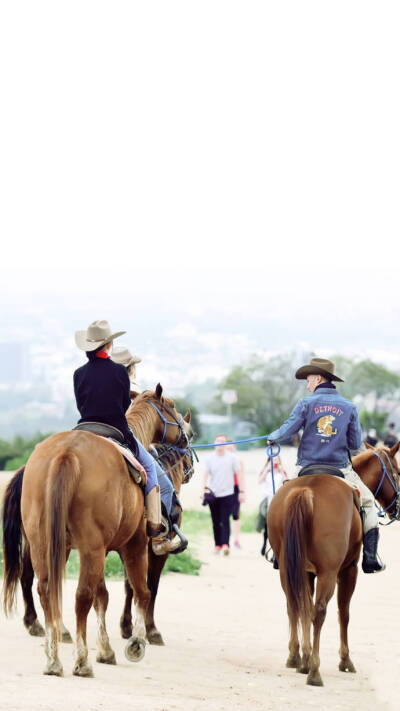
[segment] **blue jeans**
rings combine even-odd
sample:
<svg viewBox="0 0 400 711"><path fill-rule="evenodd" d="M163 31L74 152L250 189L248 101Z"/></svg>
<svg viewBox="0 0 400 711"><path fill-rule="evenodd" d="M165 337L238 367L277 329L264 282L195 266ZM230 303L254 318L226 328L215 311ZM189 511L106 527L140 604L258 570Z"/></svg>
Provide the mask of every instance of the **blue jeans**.
<svg viewBox="0 0 400 711"><path fill-rule="evenodd" d="M165 506L168 513L170 513L172 504L173 488L171 481L164 473L160 466L149 452L144 447L136 437L136 441L138 446L138 460L142 465L146 471L147 475L147 483L145 489L146 496L157 483L160 485L160 489L161 499Z"/></svg>

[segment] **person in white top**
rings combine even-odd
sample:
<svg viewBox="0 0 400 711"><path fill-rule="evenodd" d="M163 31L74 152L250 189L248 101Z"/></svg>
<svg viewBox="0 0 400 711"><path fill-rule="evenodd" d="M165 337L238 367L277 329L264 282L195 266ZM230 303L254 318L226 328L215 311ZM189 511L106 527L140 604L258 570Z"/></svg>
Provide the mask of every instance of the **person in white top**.
<svg viewBox="0 0 400 711"><path fill-rule="evenodd" d="M269 457L259 474L259 484L262 485L263 501L266 497L268 500L268 507L274 495L273 483L271 473L271 460ZM276 456L273 460L273 468L275 492L281 487L284 481L288 479L287 473L283 468L280 457Z"/></svg>
<svg viewBox="0 0 400 711"><path fill-rule="evenodd" d="M222 434L216 437L215 441L216 447L214 452L208 456L203 477L203 493L207 485L214 495L212 500L209 504L212 520L215 545L215 552L218 553L222 550L225 556L229 554L230 524L230 517L233 511L234 497L234 476L241 477L240 463L236 455L229 451L223 443L228 441L226 435Z"/></svg>
<svg viewBox="0 0 400 711"><path fill-rule="evenodd" d="M240 473L239 478L235 473L234 478L234 498L232 514L232 523L234 542L235 548L241 549L239 538L240 534L240 509L241 503L244 503L245 499L246 486L244 461L238 457L238 459L240 466ZM236 453L236 444L227 445L229 451Z"/></svg>

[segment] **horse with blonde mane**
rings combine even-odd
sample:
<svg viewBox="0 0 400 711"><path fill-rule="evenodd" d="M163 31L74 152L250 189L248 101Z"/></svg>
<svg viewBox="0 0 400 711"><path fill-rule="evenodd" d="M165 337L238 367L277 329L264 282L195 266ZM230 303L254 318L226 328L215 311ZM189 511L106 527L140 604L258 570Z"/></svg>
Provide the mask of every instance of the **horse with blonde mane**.
<svg viewBox="0 0 400 711"><path fill-rule="evenodd" d="M58 642L61 625L62 581L66 560L72 548L78 549L80 557L80 572L76 596L76 654L73 673L78 676L93 676L93 670L89 662L86 638L87 615L93 603L98 619L98 662L115 664L115 655L110 645L105 623L108 595L104 580L105 557L109 550L120 552L130 582L135 592L136 622L125 652L129 660L136 661L143 656L145 643L145 617L150 595L146 582L147 568L147 539L144 516L144 498L141 489L131 478L125 460L112 443L89 432L75 430L51 436L36 446L26 465L23 475L21 498L21 521L19 527L3 517L5 535L4 546L4 605L6 612L10 612L14 604L21 563L22 538L26 539L34 571L38 579L38 590L45 617L46 637L45 648L47 663L44 673L61 676L63 671L58 655ZM176 412L173 401L162 396L162 387L158 385L155 392L146 392L136 397L127 413L127 421L147 449L152 441L163 441L185 446L191 433L191 426ZM162 412L170 416L168 422Z"/></svg>
<svg viewBox="0 0 400 711"><path fill-rule="evenodd" d="M326 615L327 605L337 585L340 630L339 671L356 672L355 668L350 658L347 633L348 629L350 601L355 588L362 540L361 518L354 501L353 489L341 478L324 473L324 465L319 465L319 472L298 477L282 486L272 500L268 511L267 520L270 542L279 566L281 584L286 596L290 629L289 656L285 666L296 668L299 673L307 674L307 684L318 686L324 685L319 670L320 664L319 649L321 629ZM383 447L374 448L367 445L367 449L352 460L353 467L363 481L373 493L391 520L400 520L399 468L395 456L400 446L400 442L390 449ZM302 629L302 658L300 654L298 630L299 623ZM313 627L313 645L310 638L311 623ZM315 578L317 582L314 602Z"/></svg>

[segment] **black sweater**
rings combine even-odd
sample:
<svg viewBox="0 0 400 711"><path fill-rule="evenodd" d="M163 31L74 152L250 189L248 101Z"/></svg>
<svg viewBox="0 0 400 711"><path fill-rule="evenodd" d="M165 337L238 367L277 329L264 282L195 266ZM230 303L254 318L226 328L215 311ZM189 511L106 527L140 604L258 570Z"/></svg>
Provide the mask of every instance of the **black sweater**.
<svg viewBox="0 0 400 711"><path fill-rule="evenodd" d="M95 357L74 372L74 389L77 407L81 416L79 422L92 421L106 423L119 429L124 435L128 444L137 453L137 446L134 437L129 429L125 414L130 404L130 381L126 368L122 365L116 363L109 358L99 358Z"/></svg>

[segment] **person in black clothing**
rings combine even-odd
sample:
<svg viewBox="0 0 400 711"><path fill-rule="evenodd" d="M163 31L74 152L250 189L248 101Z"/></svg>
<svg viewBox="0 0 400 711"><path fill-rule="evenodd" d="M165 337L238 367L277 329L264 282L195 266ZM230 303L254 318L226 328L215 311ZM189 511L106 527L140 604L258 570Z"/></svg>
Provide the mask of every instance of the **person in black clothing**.
<svg viewBox="0 0 400 711"><path fill-rule="evenodd" d="M112 425L122 432L126 442L134 455L146 471L147 479L145 490L145 500L147 515L147 532L150 537L159 536L164 529L161 519L161 509L160 494L154 462L143 446L136 440L128 425L125 414L130 404L130 380L125 368L111 360L110 355L113 340L126 332L113 333L107 321L101 320L92 323L86 331L76 331L75 336L76 346L86 352L89 361L74 372L74 389L77 407L81 416L79 423L91 421Z"/></svg>

